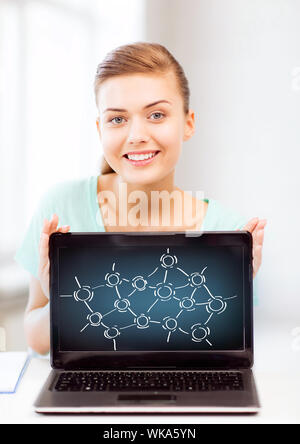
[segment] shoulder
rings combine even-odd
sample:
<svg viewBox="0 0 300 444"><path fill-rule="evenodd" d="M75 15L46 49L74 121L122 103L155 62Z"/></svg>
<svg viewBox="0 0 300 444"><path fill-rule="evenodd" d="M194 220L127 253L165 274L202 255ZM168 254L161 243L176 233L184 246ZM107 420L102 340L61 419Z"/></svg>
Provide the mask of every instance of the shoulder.
<svg viewBox="0 0 300 444"><path fill-rule="evenodd" d="M72 179L61 181L51 185L47 189L42 196L49 198L48 199L73 195L77 195L78 192L84 192L90 184L91 180L95 179L94 175L88 177L84 177L76 179Z"/></svg>
<svg viewBox="0 0 300 444"><path fill-rule="evenodd" d="M204 221L204 230L222 230L220 231L229 230L235 230L243 228L243 227L248 220L238 211L229 206L225 205L219 201L214 199L208 199L208 208L205 220Z"/></svg>
<svg viewBox="0 0 300 444"><path fill-rule="evenodd" d="M97 176L90 176L88 177L84 177L77 179L71 179L58 182L49 186L46 190L42 195L40 199L40 206L44 208L47 207L59 206L68 204L68 202L79 203L84 199L86 200L89 196L89 191L94 183L96 188Z"/></svg>

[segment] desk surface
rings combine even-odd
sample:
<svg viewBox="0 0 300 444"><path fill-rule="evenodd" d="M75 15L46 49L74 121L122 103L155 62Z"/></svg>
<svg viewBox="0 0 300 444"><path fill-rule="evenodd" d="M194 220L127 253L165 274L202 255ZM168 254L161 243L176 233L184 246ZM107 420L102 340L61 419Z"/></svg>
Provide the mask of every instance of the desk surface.
<svg viewBox="0 0 300 444"><path fill-rule="evenodd" d="M0 423L94 423L113 424L117 423L148 424L174 424L230 423L300 423L300 350L293 342L293 331L294 325L267 325L263 322L256 328L255 341L255 361L254 374L262 408L260 413L255 415L163 415L159 417L146 414L140 415L100 415L47 415L34 413L33 404L46 378L51 370L49 360L45 359L32 358L26 370L15 394L0 395Z"/></svg>
<svg viewBox="0 0 300 444"><path fill-rule="evenodd" d="M34 358L30 362L16 393L0 396L0 423L102 423L106 424L127 423L129 417L131 423L163 423L194 423L293 423L300 423L300 381L299 374L291 373L287 374L282 372L254 372L262 407L261 413L254 415L161 415L158 422L157 416L145 415L49 415L35 413L33 409L33 403L50 370L49 360Z"/></svg>

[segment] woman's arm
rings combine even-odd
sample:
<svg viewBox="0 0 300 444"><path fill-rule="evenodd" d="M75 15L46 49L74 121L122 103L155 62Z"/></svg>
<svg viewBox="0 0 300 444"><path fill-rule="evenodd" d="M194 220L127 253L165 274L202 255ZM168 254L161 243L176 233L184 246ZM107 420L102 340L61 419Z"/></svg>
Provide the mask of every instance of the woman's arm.
<svg viewBox="0 0 300 444"><path fill-rule="evenodd" d="M40 354L45 354L49 352L50 344L50 327L49 304L49 238L52 233L57 232L65 233L70 229L70 225L58 228L58 217L55 213L50 221L45 218L42 230L39 247L39 262L38 279L32 275L29 288L29 298L27 306L25 310L24 323L25 333L28 345L34 350Z"/></svg>
<svg viewBox="0 0 300 444"><path fill-rule="evenodd" d="M34 350L40 354L45 354L49 352L50 344L50 333L49 310L49 301L43 292L39 280L32 276L30 281L29 290L29 297L26 309L25 308L24 322L25 334L28 345Z"/></svg>

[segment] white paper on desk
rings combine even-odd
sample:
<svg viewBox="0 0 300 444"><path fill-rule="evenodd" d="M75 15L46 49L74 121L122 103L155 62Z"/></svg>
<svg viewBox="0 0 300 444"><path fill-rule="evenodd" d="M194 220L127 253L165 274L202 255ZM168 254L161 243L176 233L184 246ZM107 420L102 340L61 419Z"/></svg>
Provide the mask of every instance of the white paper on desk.
<svg viewBox="0 0 300 444"><path fill-rule="evenodd" d="M21 378L28 356L28 352L0 352L0 393L13 393L16 389L20 378Z"/></svg>

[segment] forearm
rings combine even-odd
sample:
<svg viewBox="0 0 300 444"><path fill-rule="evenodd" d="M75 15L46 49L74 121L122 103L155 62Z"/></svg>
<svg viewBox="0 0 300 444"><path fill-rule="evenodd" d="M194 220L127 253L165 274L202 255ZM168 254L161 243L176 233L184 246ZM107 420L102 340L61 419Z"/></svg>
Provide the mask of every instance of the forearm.
<svg viewBox="0 0 300 444"><path fill-rule="evenodd" d="M49 306L49 302L43 307L37 308L30 311L26 313L24 319L24 323L25 333L28 345L35 351L40 354L45 354L49 352L50 344L50 325Z"/></svg>

